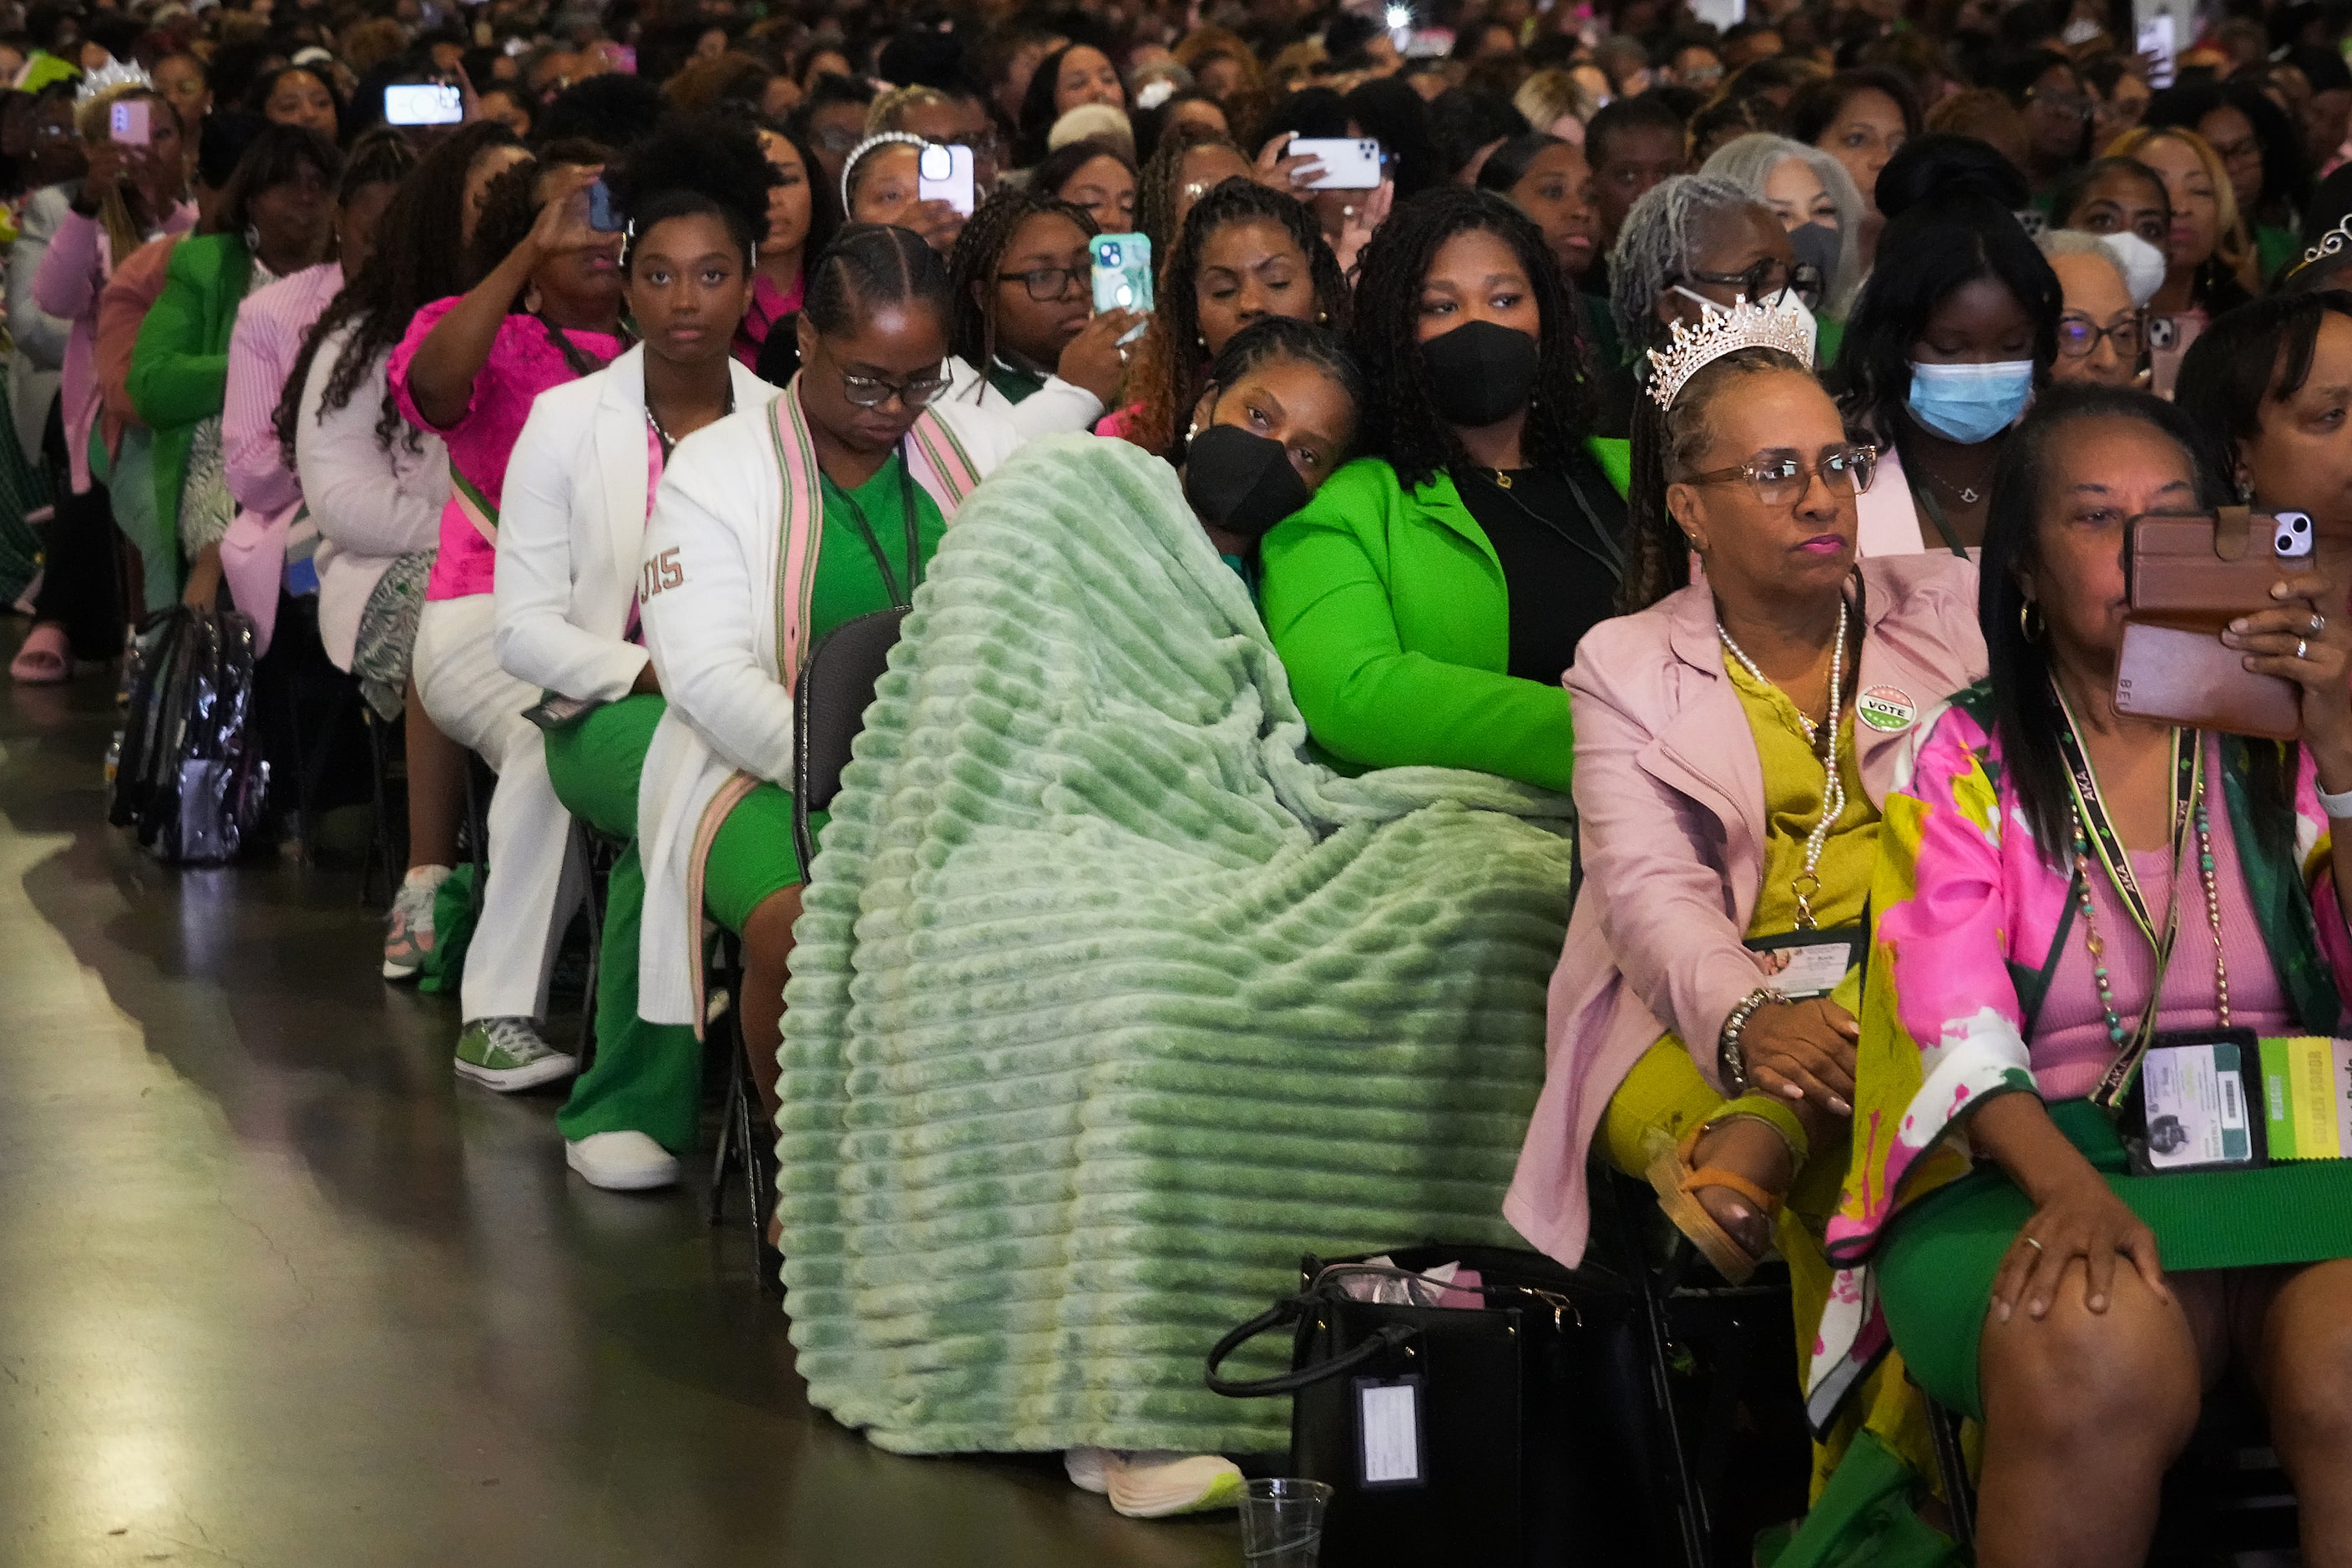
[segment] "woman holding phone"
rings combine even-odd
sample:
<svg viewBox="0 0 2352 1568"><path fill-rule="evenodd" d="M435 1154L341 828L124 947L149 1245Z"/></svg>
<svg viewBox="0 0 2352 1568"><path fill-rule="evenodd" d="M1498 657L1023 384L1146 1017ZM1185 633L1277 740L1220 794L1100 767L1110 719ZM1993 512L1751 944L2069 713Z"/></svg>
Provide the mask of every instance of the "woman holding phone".
<svg viewBox="0 0 2352 1568"><path fill-rule="evenodd" d="M1085 210L1025 187L1003 191L982 206L963 231L949 263L954 302L950 400L988 406L1005 416L1024 436L1087 430L1100 417L1124 379L1131 350L1119 340L1141 328L1145 318L1129 310L1092 312L1089 245L1097 229Z"/></svg>

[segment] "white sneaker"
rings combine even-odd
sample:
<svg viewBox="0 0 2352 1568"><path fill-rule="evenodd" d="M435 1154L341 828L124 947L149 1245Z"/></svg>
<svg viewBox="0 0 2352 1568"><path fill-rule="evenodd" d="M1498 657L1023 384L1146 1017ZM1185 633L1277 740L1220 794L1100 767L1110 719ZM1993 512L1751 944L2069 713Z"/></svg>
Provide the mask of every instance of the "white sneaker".
<svg viewBox="0 0 2352 1568"><path fill-rule="evenodd" d="M554 1050L540 1037L532 1020L523 1016L499 1016L469 1021L464 1027L456 1052L456 1072L501 1092L514 1092L572 1077L579 1070L576 1057Z"/></svg>
<svg viewBox="0 0 2352 1568"><path fill-rule="evenodd" d="M1097 1495L1108 1494L1108 1468L1118 1459L1113 1450L1093 1446L1075 1446L1065 1452L1066 1471L1071 1482L1080 1489Z"/></svg>
<svg viewBox="0 0 2352 1568"><path fill-rule="evenodd" d="M1073 1483L1082 1489L1108 1495L1115 1510L1129 1517L1155 1518L1236 1506L1244 1488L1239 1468L1221 1455L1186 1455L1172 1451L1117 1451L1082 1445L1065 1451L1066 1470Z"/></svg>
<svg viewBox="0 0 2352 1568"><path fill-rule="evenodd" d="M591 1184L601 1189L621 1191L646 1190L674 1185L681 1177L680 1163L646 1134L631 1130L595 1133L566 1144L567 1164Z"/></svg>
<svg viewBox="0 0 2352 1568"><path fill-rule="evenodd" d="M382 970L383 979L398 981L415 977L436 943L435 902L441 885L450 874L449 867L420 867L409 871L397 890L390 914Z"/></svg>

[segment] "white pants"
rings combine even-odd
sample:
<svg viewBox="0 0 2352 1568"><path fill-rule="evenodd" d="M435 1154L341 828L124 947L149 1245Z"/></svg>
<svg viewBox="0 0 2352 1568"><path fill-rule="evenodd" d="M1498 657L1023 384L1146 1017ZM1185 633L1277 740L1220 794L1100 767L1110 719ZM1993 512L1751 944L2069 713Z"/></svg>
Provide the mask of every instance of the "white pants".
<svg viewBox="0 0 2352 1568"><path fill-rule="evenodd" d="M487 879L479 914L465 961L460 1010L466 1022L494 1016L544 1018L551 974L558 946L585 887L584 868L573 852L571 818L554 794L546 767L541 731L521 715L542 693L500 669L492 648L492 595L428 601L422 609L414 656L414 673L425 710L450 739L479 754L499 776L488 812Z"/></svg>

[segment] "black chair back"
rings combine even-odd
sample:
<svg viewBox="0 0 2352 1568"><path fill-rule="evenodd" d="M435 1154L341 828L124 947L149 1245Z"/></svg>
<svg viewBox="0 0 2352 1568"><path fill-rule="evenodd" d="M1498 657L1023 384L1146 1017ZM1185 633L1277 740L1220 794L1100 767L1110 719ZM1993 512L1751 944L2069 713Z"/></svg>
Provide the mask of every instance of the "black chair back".
<svg viewBox="0 0 2352 1568"><path fill-rule="evenodd" d="M840 789L842 773L851 759L852 748L908 611L896 607L852 618L831 630L813 646L795 686L794 839L804 877L813 862L814 847L809 825L810 813L828 810Z"/></svg>

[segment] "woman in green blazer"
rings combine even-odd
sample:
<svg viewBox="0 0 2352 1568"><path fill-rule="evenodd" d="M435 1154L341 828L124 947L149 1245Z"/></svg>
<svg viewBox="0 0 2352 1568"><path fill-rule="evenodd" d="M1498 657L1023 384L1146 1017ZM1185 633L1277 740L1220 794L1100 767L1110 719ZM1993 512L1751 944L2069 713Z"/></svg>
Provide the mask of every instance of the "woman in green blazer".
<svg viewBox="0 0 2352 1568"><path fill-rule="evenodd" d="M1305 510L1274 528L1263 543L1263 610L1318 751L1343 769L1422 764L1475 769L1565 792L1574 751L1563 677L1583 632L1615 611L1630 462L1624 443L1591 440L1573 311L1538 228L1493 194L1445 186L1399 206L1363 251L1352 338L1370 387L1363 458L1332 476Z"/></svg>
<svg viewBox="0 0 2352 1568"><path fill-rule="evenodd" d="M126 381L131 400L153 434L152 460L159 518L171 521L190 569L188 599L209 605L219 579L218 544L235 509L227 495L220 436L230 337L247 295L321 261L329 246L332 197L341 162L334 144L315 130L273 124L257 138L236 166L212 225L173 250L162 294L142 324Z"/></svg>

